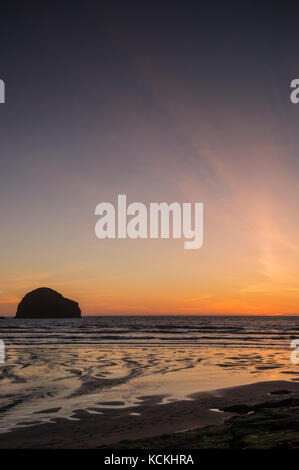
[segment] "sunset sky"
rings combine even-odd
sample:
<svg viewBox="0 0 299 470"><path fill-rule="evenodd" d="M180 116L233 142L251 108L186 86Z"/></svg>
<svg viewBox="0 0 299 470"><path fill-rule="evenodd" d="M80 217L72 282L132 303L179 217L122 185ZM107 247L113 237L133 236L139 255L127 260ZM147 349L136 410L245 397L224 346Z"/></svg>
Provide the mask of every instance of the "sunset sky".
<svg viewBox="0 0 299 470"><path fill-rule="evenodd" d="M222 7L204 7L204 2L162 2L163 7L157 3L111 2L104 8L100 2L89 1L78 7L29 7L3 7L0 20L0 77L6 83L6 103L0 106L0 202L1 212L0 315L14 315L19 301L29 291L41 286L50 287L79 302L83 314L228 314L294 314L299 313L299 106L290 102L290 81L299 77L299 13L286 7L275 8L271 2L248 2L250 6L228 2ZM103 201L116 203L118 194L126 194L129 202L204 202L204 244L200 250L183 250L183 240L98 240L95 235L95 206Z"/></svg>

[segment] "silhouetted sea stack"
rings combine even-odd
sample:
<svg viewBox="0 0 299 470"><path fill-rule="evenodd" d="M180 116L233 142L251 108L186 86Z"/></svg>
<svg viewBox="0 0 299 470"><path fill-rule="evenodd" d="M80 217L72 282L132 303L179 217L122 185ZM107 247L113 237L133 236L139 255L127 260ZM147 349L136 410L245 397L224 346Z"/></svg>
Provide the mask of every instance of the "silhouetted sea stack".
<svg viewBox="0 0 299 470"><path fill-rule="evenodd" d="M45 287L41 287L26 294L21 301L18 306L16 314L16 318L40 318L38 319L47 318L77 318L81 317L81 311L77 302L63 297L61 294L52 289Z"/></svg>

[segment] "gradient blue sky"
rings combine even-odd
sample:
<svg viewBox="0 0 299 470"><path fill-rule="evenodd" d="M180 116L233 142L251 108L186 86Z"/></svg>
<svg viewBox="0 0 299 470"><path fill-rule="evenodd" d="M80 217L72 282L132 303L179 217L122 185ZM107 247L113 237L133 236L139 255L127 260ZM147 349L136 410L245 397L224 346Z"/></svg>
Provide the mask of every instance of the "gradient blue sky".
<svg viewBox="0 0 299 470"><path fill-rule="evenodd" d="M0 106L0 199L1 217L0 314L14 314L18 301L26 292L44 284L79 301L84 313L298 313L299 230L297 202L299 193L298 122L299 106L290 104L290 80L299 77L299 21L295 10L287 5L275 7L269 2L226 3L208 7L205 2L156 3L112 2L104 8L98 1L66 7L45 2L41 7L27 1L22 7L4 6L0 21L0 76L6 83L6 104ZM182 241L170 240L96 240L94 208L101 201L115 202L118 194L127 194L129 201L205 202L205 245L197 253L184 251Z"/></svg>

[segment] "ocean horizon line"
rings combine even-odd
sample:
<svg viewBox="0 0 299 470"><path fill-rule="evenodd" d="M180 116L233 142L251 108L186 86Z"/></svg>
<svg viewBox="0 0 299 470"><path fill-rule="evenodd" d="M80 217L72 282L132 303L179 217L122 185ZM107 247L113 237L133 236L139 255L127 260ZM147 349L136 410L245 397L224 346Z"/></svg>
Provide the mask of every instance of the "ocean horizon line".
<svg viewBox="0 0 299 470"><path fill-rule="evenodd" d="M209 314L205 313L192 314L186 313L187 314L179 313L144 313L140 314L130 313L117 313L113 314L103 313L104 314L97 313L92 314L82 314L81 318L86 317L160 317L170 316L177 317L288 317L299 316L299 313L269 313L271 314L263 313L213 313ZM0 318L15 318L15 314L1 314Z"/></svg>

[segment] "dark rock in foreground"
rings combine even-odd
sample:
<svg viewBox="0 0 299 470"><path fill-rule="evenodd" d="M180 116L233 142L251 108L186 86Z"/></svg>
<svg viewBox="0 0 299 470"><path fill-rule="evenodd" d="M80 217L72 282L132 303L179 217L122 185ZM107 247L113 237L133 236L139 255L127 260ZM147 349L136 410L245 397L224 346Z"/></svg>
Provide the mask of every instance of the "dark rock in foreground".
<svg viewBox="0 0 299 470"><path fill-rule="evenodd" d="M16 314L16 318L79 318L81 315L81 311L77 302L63 297L63 296L51 288L41 287L26 294L21 301L18 306Z"/></svg>
<svg viewBox="0 0 299 470"><path fill-rule="evenodd" d="M151 438L141 439L133 441L122 441L117 443L117 449L221 449L299 449L299 398L292 398L272 403L262 403L248 408L252 410L245 415L242 410L240 415L234 416L229 419L223 424L219 426L210 426L203 428L172 434L163 435ZM102 448L112 448L112 446L102 446Z"/></svg>

